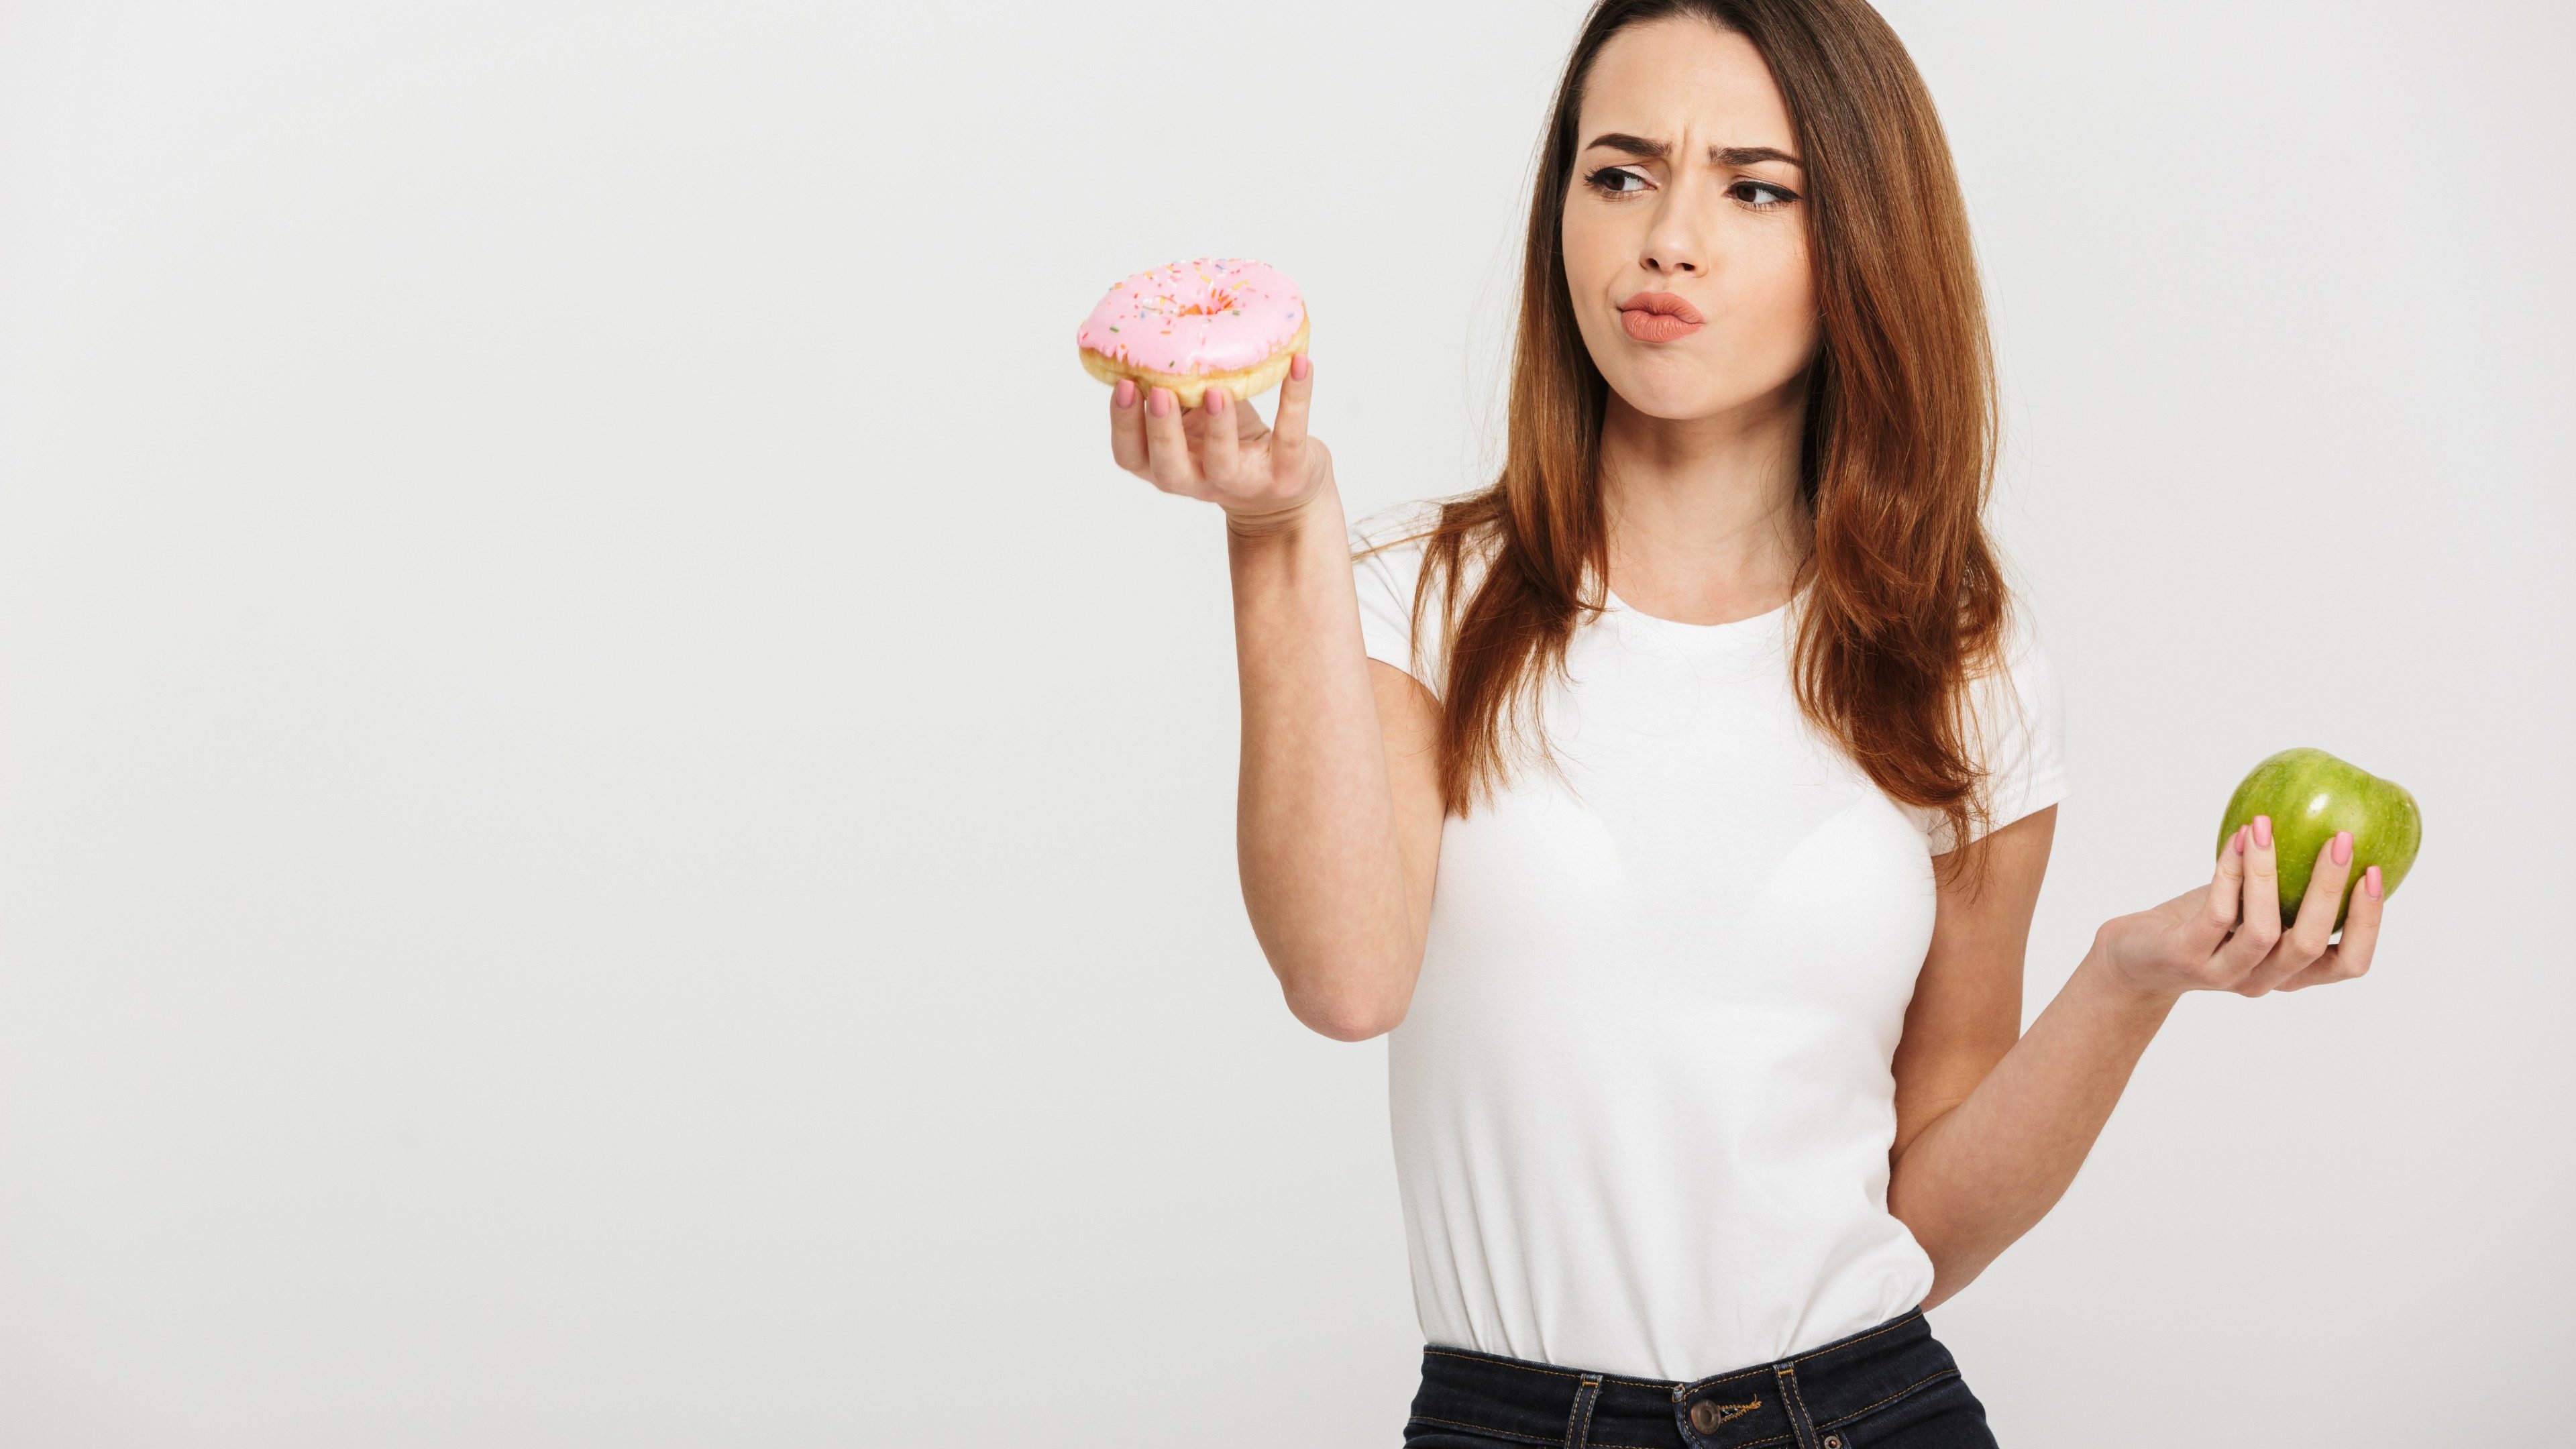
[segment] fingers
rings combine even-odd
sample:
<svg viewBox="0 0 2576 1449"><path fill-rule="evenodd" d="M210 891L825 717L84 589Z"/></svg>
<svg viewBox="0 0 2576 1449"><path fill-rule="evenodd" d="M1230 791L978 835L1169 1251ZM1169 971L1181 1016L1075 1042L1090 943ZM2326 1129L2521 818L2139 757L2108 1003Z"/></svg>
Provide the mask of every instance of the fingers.
<svg viewBox="0 0 2576 1449"><path fill-rule="evenodd" d="M1230 488L1237 480L1239 457L1239 425L1237 415L1248 410L1221 387L1209 386L1202 395L1201 408L1204 415L1201 429L1202 451L1200 472L1208 482L1220 488Z"/></svg>
<svg viewBox="0 0 2576 1449"><path fill-rule="evenodd" d="M1144 416L1136 383L1132 378L1122 378L1112 387L1110 416L1111 449L1114 461L1123 469L1141 476L1146 474L1148 457L1144 426Z"/></svg>
<svg viewBox="0 0 2576 1449"><path fill-rule="evenodd" d="M2238 990L2247 995L2258 995L2277 988L2308 970L2326 956L2352 862L2352 836L2341 830L2320 845L2294 920L2267 958Z"/></svg>
<svg viewBox="0 0 2576 1449"><path fill-rule="evenodd" d="M2218 957L2224 979L2243 981L2270 955L2281 934L2277 865L2270 817L2258 814L2247 827L2244 844L2241 918L2232 936L2219 950Z"/></svg>
<svg viewBox="0 0 2576 1449"><path fill-rule="evenodd" d="M1144 430L1149 454L1148 475L1157 486L1169 491L1185 491L1195 483L1197 471L1189 453L1180 402L1170 389L1158 386L1149 389L1144 406Z"/></svg>
<svg viewBox="0 0 2576 1449"><path fill-rule="evenodd" d="M2348 975L2359 976L2367 970L2381 931L2386 891L2380 867L2374 864L2365 869L2360 887L2353 893L2337 951L2345 960Z"/></svg>
<svg viewBox="0 0 2576 1449"><path fill-rule="evenodd" d="M1292 470L1303 465L1302 451L1306 440L1309 405L1313 384L1313 366L1307 354L1300 352L1292 357L1287 377L1282 385L1273 423L1271 449L1279 467Z"/></svg>
<svg viewBox="0 0 2576 1449"><path fill-rule="evenodd" d="M2277 988L2287 990L2359 977L2367 972L2380 934L2385 892L2379 866L2367 867L2351 897L2340 940L2317 961Z"/></svg>
<svg viewBox="0 0 2576 1449"><path fill-rule="evenodd" d="M1254 406L1217 387L1206 388L1196 408L1185 408L1171 389L1158 386L1141 389L1134 379L1122 379L1113 389L1111 401L1112 454L1120 466L1149 479L1165 491L1203 497L1209 484L1234 491L1249 482L1242 475L1247 465L1266 474L1305 471L1305 403L1311 392L1311 363L1300 353L1292 359L1279 410L1279 429L1264 424ZM1278 450L1293 423L1293 445L1284 459ZM1254 449L1268 439L1269 468Z"/></svg>
<svg viewBox="0 0 2576 1449"><path fill-rule="evenodd" d="M2214 875L2201 911L2194 920L2194 945L2203 956L2215 953L2228 935L2238 924L2245 870L2244 855L2251 826L2241 827L2220 852Z"/></svg>
<svg viewBox="0 0 2576 1449"><path fill-rule="evenodd" d="M2321 846L2288 939L2302 957L2301 966L2324 955L2343 909L2343 898L2352 873L2353 837L2349 831L2339 831Z"/></svg>

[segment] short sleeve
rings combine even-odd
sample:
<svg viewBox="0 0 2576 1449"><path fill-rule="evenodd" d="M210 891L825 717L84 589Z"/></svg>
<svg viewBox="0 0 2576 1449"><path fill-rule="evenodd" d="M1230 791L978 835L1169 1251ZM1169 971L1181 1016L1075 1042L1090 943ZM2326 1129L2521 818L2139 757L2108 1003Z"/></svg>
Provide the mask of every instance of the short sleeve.
<svg viewBox="0 0 2576 1449"><path fill-rule="evenodd" d="M1436 596L1425 609L1423 658L1412 657L1413 602L1427 546L1427 535L1439 517L1436 499L1401 504L1366 516L1349 526L1349 539L1364 648L1367 657L1380 659L1416 677L1437 697L1444 689L1439 632L1442 621Z"/></svg>
<svg viewBox="0 0 2576 1449"><path fill-rule="evenodd" d="M1984 829L1969 836L1973 840L2061 801L2067 793L2063 697L2051 658L2018 608L2006 635L2003 667L1970 681L1967 744L1986 772L1988 817ZM1910 810L1925 831L1932 855L1941 855L1955 847L1948 821L1935 810Z"/></svg>

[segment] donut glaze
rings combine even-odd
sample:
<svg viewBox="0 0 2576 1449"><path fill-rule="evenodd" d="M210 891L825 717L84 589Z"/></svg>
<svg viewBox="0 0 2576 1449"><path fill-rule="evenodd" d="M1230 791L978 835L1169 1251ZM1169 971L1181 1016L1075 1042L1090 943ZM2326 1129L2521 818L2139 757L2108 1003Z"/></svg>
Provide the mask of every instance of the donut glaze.
<svg viewBox="0 0 2576 1449"><path fill-rule="evenodd" d="M1201 258L1139 272L1114 285L1077 331L1078 346L1110 363L1112 373L1210 379L1257 369L1299 339L1307 327L1306 305L1294 284L1266 264L1239 258Z"/></svg>

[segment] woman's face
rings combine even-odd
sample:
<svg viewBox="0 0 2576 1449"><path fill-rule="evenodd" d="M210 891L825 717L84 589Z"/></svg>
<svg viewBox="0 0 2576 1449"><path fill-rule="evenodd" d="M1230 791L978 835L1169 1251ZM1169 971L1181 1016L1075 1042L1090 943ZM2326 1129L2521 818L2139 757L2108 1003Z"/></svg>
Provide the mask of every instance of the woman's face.
<svg viewBox="0 0 2576 1449"><path fill-rule="evenodd" d="M1612 390L1639 413L1670 420L1706 418L1788 397L1816 350L1817 324L1807 242L1805 181L1787 108L1760 54L1746 38L1690 16L1630 26L1606 42L1587 76L1562 231L1567 279L1582 338Z"/></svg>

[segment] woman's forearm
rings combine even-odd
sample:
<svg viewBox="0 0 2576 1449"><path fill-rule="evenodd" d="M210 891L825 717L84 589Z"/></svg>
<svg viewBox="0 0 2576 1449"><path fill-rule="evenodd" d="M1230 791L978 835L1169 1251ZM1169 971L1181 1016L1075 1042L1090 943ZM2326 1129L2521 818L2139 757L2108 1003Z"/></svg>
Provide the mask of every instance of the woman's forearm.
<svg viewBox="0 0 2576 1449"><path fill-rule="evenodd" d="M1404 1011L1420 950L1419 932L1407 903L1388 768L1360 628L1344 513L1329 485L1292 519L1250 534L1228 527L1241 698L1242 746L1238 809L1238 862L1248 916L1294 1015L1324 1035L1349 1040L1382 1032Z"/></svg>
<svg viewBox="0 0 2576 1449"><path fill-rule="evenodd" d="M1935 1264L1935 1280L1926 1307L1954 1295L2050 1210L2072 1180L2121 1095L2139 1058L2172 1009L2175 995L2139 993L2109 968L2098 940L2056 997L1966 1099L1933 1120L1912 1139L1893 1165L1888 1196L1890 1211L1905 1223Z"/></svg>

